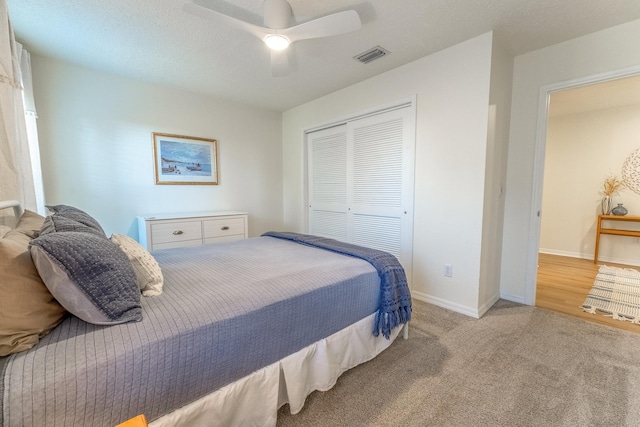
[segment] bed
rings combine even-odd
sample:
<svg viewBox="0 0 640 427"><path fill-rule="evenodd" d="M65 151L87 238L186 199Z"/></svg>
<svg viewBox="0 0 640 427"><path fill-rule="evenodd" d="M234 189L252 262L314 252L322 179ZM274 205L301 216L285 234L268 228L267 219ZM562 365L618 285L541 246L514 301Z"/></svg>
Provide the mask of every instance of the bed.
<svg viewBox="0 0 640 427"><path fill-rule="evenodd" d="M309 236L286 233L268 233L262 236L228 243L156 251L152 255L162 274L162 292L137 289L139 301L121 310L123 321L95 324L81 319L86 313L64 314L52 329L43 333L33 347L0 358L0 426L78 425L112 426L143 413L153 426L276 425L277 409L288 402L292 414L300 411L309 392L330 389L343 372L376 356L390 345L404 327L406 337L411 304L406 278L383 288L387 271L399 274L397 267L385 270L370 258L344 254L351 246ZM40 275L52 273L42 265L43 236L34 231L29 237L30 253ZM384 300L400 309L400 315L390 316L383 312ZM48 282L44 283L65 309L69 303ZM65 238L79 233L75 228L52 233ZM16 207L16 215L35 214ZM57 210L46 221L59 217ZM380 322L394 319L383 328ZM16 206L1 202L0 207ZM382 256L379 251L364 250ZM80 258L91 257L83 252Z"/></svg>

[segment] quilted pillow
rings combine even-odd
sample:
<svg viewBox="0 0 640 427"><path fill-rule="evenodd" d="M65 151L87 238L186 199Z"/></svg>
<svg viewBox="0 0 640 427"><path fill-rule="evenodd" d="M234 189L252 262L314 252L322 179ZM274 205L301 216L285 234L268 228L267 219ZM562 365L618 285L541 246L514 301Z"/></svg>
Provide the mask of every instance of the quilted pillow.
<svg viewBox="0 0 640 427"><path fill-rule="evenodd" d="M60 323L64 318L66 311L54 298L41 279L29 253L28 244L30 239L27 234L31 231L38 230L44 218L26 210L14 230L7 233L0 241L0 357L26 350L38 343L39 339Z"/></svg>
<svg viewBox="0 0 640 427"><path fill-rule="evenodd" d="M140 293L132 267L126 255L111 241L91 233L70 231L42 235L30 241L30 249L33 261L43 281L51 293L68 311L87 322L100 325L109 325L142 320L142 311L140 303Z"/></svg>
<svg viewBox="0 0 640 427"><path fill-rule="evenodd" d="M85 212L77 208L66 205L47 205L46 207L51 211L58 216L70 219L78 222L96 231L105 238L107 237L103 229L97 220Z"/></svg>
<svg viewBox="0 0 640 427"><path fill-rule="evenodd" d="M53 233L62 232L77 232L90 233L103 238L107 238L104 232L98 230L85 224L69 218L56 214L47 216L40 231L39 235L42 236Z"/></svg>
<svg viewBox="0 0 640 427"><path fill-rule="evenodd" d="M154 257L143 247L135 240L128 236L120 234L113 234L110 240L119 246L121 250L125 253L130 261L136 276L138 285L144 296L154 296L162 293L163 281L163 276L160 267Z"/></svg>

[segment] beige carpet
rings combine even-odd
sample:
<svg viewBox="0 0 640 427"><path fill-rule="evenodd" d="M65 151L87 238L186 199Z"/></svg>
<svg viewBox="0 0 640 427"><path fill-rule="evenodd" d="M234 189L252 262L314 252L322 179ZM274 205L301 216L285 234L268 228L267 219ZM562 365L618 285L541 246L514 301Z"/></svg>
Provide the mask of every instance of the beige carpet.
<svg viewBox="0 0 640 427"><path fill-rule="evenodd" d="M421 302L415 302L409 341L400 339L375 359L344 373L334 388L326 392L315 392L308 397L304 408L298 415L289 415L287 405L279 411L278 426L614 426L640 426L640 334L611 328L558 313L500 300L480 321Z"/></svg>

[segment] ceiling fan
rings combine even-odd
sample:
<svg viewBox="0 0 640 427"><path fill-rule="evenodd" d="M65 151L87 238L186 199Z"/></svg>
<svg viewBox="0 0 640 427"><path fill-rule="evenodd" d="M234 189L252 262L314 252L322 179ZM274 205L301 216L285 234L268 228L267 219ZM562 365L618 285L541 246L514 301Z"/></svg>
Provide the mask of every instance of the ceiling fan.
<svg viewBox="0 0 640 427"><path fill-rule="evenodd" d="M184 4L183 10L191 14L251 33L265 43L271 50L271 64L272 74L277 77L289 74L290 68L286 49L291 43L306 39L326 37L354 31L360 29L361 23L358 13L354 10L345 11L332 14L289 27L292 16L292 9L287 0L264 0L263 9L263 17L264 27L252 24L191 2Z"/></svg>

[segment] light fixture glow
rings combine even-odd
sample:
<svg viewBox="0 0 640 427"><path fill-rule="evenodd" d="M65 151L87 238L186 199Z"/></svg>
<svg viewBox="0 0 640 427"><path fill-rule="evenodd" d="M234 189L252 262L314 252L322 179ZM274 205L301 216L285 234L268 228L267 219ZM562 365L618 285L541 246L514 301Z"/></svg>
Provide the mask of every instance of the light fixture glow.
<svg viewBox="0 0 640 427"><path fill-rule="evenodd" d="M265 43L270 49L279 51L285 49L289 46L290 42L285 36L277 34L270 34L265 37L264 40Z"/></svg>

